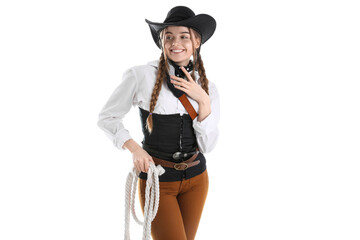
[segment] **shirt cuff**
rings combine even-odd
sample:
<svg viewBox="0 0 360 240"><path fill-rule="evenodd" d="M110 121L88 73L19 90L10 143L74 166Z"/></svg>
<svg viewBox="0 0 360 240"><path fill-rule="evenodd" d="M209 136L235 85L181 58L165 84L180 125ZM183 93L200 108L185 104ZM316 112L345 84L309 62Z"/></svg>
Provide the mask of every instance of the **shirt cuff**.
<svg viewBox="0 0 360 240"><path fill-rule="evenodd" d="M132 138L128 130L124 129L123 129L119 131L115 134L113 141L114 146L123 151L127 149L124 147L124 143L130 139Z"/></svg>
<svg viewBox="0 0 360 240"><path fill-rule="evenodd" d="M193 127L196 133L200 136L206 135L207 134L212 131L213 128L211 119L213 116L213 114L211 112L207 117L200 122L198 120L198 115L193 121Z"/></svg>

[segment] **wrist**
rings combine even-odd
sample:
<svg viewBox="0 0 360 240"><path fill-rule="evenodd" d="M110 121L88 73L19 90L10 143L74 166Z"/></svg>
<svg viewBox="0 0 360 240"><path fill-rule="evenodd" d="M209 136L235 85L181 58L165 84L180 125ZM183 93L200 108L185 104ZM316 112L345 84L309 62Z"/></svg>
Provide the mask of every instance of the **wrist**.
<svg viewBox="0 0 360 240"><path fill-rule="evenodd" d="M141 147L140 145L136 143L133 139L130 139L124 143L125 148L129 150L132 154L133 153L140 149Z"/></svg>
<svg viewBox="0 0 360 240"><path fill-rule="evenodd" d="M202 106L210 105L210 98L206 93L205 96L201 98L198 102L199 105L204 105Z"/></svg>

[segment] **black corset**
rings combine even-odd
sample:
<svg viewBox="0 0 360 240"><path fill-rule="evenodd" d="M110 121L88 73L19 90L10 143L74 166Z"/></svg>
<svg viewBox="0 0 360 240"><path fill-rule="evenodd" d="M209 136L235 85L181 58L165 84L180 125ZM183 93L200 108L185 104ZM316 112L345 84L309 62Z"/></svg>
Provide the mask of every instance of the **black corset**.
<svg viewBox="0 0 360 240"><path fill-rule="evenodd" d="M176 152L191 152L196 150L197 145L196 136L192 125L193 121L188 114L179 115L181 114L152 114L153 122L153 129L151 135L146 128L146 122L149 112L141 108L139 108L142 127L144 138L142 142L143 146L145 145L152 150L159 151L157 152L172 154ZM191 178L202 173L202 172L206 170L206 160L204 155L200 152L195 160L199 160L201 162L197 165L184 170L179 171L172 168L164 167L165 173L158 178L160 182L180 181L185 178L186 179ZM182 160L175 160L171 157L167 157L161 156L153 152L149 155L165 160L175 162L180 162L191 157L190 156ZM147 173L141 172L139 178L147 180Z"/></svg>
<svg viewBox="0 0 360 240"><path fill-rule="evenodd" d="M197 146L196 137L192 124L193 124L191 117L187 114L179 115L181 114L152 114L153 124L153 129L151 135L146 128L146 120L148 116L149 112L139 107L142 126L142 129L144 136L142 143L147 145L150 148L157 151L166 153L185 152L190 152L195 151Z"/></svg>

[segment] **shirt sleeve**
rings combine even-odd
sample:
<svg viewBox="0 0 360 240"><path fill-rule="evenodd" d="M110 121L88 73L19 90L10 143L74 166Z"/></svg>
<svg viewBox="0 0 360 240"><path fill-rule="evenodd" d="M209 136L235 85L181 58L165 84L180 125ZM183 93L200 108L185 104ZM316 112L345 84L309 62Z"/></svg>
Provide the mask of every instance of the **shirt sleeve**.
<svg viewBox="0 0 360 240"><path fill-rule="evenodd" d="M126 114L131 110L131 106L135 106L135 101L138 84L134 72L135 71L131 68L124 72L121 83L114 91L106 103L101 110L98 116L98 120L97 124L105 133L113 143L115 147L121 150L125 150L124 143L131 138L129 131L124 127L123 123L123 119Z"/></svg>
<svg viewBox="0 0 360 240"><path fill-rule="evenodd" d="M220 119L220 101L218 92L216 87L214 83L209 84L209 94L211 106L211 113L204 119L201 122L197 121L197 116L193 121L193 127L196 135L199 151L203 153L207 153L213 150L217 142L219 134L218 124Z"/></svg>

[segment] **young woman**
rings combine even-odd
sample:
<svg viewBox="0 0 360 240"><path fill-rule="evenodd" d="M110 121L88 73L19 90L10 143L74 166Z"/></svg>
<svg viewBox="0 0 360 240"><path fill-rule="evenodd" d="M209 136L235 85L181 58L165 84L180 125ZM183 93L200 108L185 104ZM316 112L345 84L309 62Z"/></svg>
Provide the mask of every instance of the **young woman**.
<svg viewBox="0 0 360 240"><path fill-rule="evenodd" d="M139 173L139 200L144 213L145 191L149 163L160 164L166 171L159 177L160 185L160 199L158 211L151 227L152 238L156 240L186 240L194 239L196 234L207 195L209 182L204 153L210 152L215 146L219 135L218 126L220 112L218 91L214 83L207 79L200 53L200 47L214 34L216 23L214 18L206 14L195 15L191 9L183 6L179 6L171 9L163 23L157 23L146 20L149 25L153 39L162 52L159 60L150 62L146 65L136 66L125 71L121 84L117 87L99 114L98 126L107 134L117 148L131 151L134 165ZM132 139L128 130L124 127L122 120L129 111L133 105L138 107L144 136L141 146Z"/></svg>

